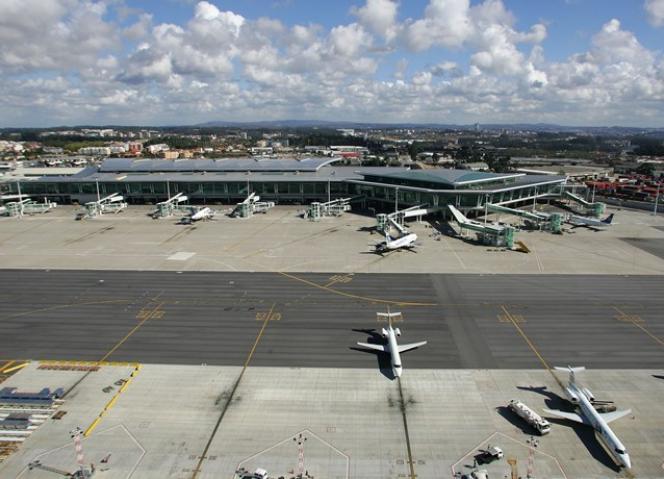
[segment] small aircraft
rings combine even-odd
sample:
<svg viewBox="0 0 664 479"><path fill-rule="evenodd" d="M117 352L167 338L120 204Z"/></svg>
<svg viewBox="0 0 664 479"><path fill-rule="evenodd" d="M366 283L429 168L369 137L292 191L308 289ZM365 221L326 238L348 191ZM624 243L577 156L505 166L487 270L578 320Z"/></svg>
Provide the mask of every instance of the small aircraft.
<svg viewBox="0 0 664 479"><path fill-rule="evenodd" d="M403 249L414 251L418 237L415 233L408 233L399 237L393 238L386 231L385 236L385 240L375 245L375 253L381 254L392 251Z"/></svg>
<svg viewBox="0 0 664 479"><path fill-rule="evenodd" d="M192 208L190 213L182 219L182 223L191 223L196 222L202 220L207 220L212 219L215 215L215 211L208 207L204 207L199 209Z"/></svg>
<svg viewBox="0 0 664 479"><path fill-rule="evenodd" d="M389 227L384 232L385 240L379 243L375 244L374 252L381 255L387 252L404 249L415 252L414 251L418 237L415 233L409 232L407 228L396 221L392 218L388 218L388 223ZM399 236L393 237L390 235L390 231L391 227L395 229L399 232Z"/></svg>
<svg viewBox="0 0 664 479"><path fill-rule="evenodd" d="M580 227L587 227L593 229L601 229L611 226L614 216L613 212L603 220L595 218L588 217L576 215L572 215L568 218L567 222L571 224L573 228Z"/></svg>
<svg viewBox="0 0 664 479"><path fill-rule="evenodd" d="M555 367L555 370L569 372L569 381L567 387L565 387L565 392L569 400L578 407L580 414L555 410L543 409L548 413L561 418L577 422L594 428L606 445L612 456L617 460L619 464L628 469L632 468L630 458L625 448L613 431L609 428L608 424L631 413L630 409L626 410L603 413L598 412L593 405L594 397L590 390L579 386L575 380L575 373L584 371L586 367L572 367L568 366L567 368Z"/></svg>
<svg viewBox="0 0 664 479"><path fill-rule="evenodd" d="M401 376L403 368L401 362L400 353L408 351L425 345L428 341L424 341L398 346L396 337L401 335L400 328L392 328L392 319L402 316L400 312L390 313L388 309L388 313L377 313L378 319L388 320L388 328L382 328L381 335L388 340L386 344L373 344L360 342L356 343L361 347L385 353L390 354L391 358L392 373L396 379Z"/></svg>

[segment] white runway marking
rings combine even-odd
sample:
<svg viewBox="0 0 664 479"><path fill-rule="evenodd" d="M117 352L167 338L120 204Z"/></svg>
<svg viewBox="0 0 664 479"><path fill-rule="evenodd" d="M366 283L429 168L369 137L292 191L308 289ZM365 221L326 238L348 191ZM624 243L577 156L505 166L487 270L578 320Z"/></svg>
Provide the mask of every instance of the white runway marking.
<svg viewBox="0 0 664 479"><path fill-rule="evenodd" d="M181 261L185 261L189 259L195 255L197 253L191 252L176 252L167 258L168 260Z"/></svg>

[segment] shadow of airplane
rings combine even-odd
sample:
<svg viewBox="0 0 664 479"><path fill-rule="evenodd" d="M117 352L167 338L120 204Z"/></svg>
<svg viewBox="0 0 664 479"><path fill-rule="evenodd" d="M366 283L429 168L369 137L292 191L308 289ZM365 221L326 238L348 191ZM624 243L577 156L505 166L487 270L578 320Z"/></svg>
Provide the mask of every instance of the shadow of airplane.
<svg viewBox="0 0 664 479"><path fill-rule="evenodd" d="M570 427L581 441L594 459L614 472L619 472L620 468L595 435L595 430L588 426L561 418L555 417L547 416L547 420L552 423ZM546 397L545 403L548 409L556 409L567 412L575 412L573 405L566 399L548 390L546 386L537 387L529 386L530 387L517 386L517 389L535 392Z"/></svg>
<svg viewBox="0 0 664 479"><path fill-rule="evenodd" d="M655 377L653 378L664 380L664 375L652 375L652 377Z"/></svg>
<svg viewBox="0 0 664 479"><path fill-rule="evenodd" d="M406 251L417 254L417 251L412 248L406 247L401 248L392 250L378 250L378 249L367 251L360 252L360 254L369 254L376 255L382 257L386 257L399 252Z"/></svg>
<svg viewBox="0 0 664 479"><path fill-rule="evenodd" d="M436 231L443 235L452 237L457 235L456 231L450 226L448 222L439 220L431 220L427 223Z"/></svg>
<svg viewBox="0 0 664 479"><path fill-rule="evenodd" d="M391 363L391 358L389 354L384 352L362 348L361 346L351 346L349 349L369 354L372 354L376 356L379 369L382 375L391 380L397 379L393 373ZM360 332L368 335L366 343L383 345L386 344L385 340L381 334L374 329L352 329L353 332Z"/></svg>
<svg viewBox="0 0 664 479"><path fill-rule="evenodd" d="M535 392L546 397L545 404L549 409L558 409L563 411L574 412L575 410L573 405L565 398L551 391L545 386L517 386L517 389L525 391Z"/></svg>

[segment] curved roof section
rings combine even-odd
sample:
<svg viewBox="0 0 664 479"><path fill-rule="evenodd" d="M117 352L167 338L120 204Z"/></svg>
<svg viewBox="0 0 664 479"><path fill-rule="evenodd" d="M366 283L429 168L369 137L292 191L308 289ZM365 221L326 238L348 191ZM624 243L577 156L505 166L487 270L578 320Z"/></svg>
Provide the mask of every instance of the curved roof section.
<svg viewBox="0 0 664 479"><path fill-rule="evenodd" d="M283 159L226 158L216 159L180 159L176 160L154 159L106 158L99 167L98 171L104 173L148 173L171 172L177 173L186 172L246 172L250 171L263 172L286 172L307 171L312 172L317 171L322 167L344 159L342 158L313 158L297 159L293 158Z"/></svg>
<svg viewBox="0 0 664 479"><path fill-rule="evenodd" d="M523 173L509 174L503 174L456 169L444 169L417 170L409 170L397 172L391 172L387 171L374 173L364 173L362 170L357 172L366 176L378 176L382 178L406 181L413 181L440 184L450 187L500 180L525 176Z"/></svg>

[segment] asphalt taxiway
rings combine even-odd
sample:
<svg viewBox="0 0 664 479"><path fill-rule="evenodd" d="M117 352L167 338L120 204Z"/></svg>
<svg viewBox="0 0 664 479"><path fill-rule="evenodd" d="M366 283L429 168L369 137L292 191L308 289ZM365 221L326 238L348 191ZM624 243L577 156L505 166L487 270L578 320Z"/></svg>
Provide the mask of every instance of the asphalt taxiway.
<svg viewBox="0 0 664 479"><path fill-rule="evenodd" d="M146 363L242 366L255 341L252 366L370 368L378 364L371 354L351 349L357 341L366 341L381 325L374 314L389 308L403 312L402 342L428 340L427 346L408 353L404 359L405 368L448 369L531 369L556 364L583 364L590 368L648 369L660 367L664 358L664 318L660 315L664 302L664 276L509 275L331 274L80 271L1 270L0 275L0 349L3 359L50 359L136 361Z"/></svg>

